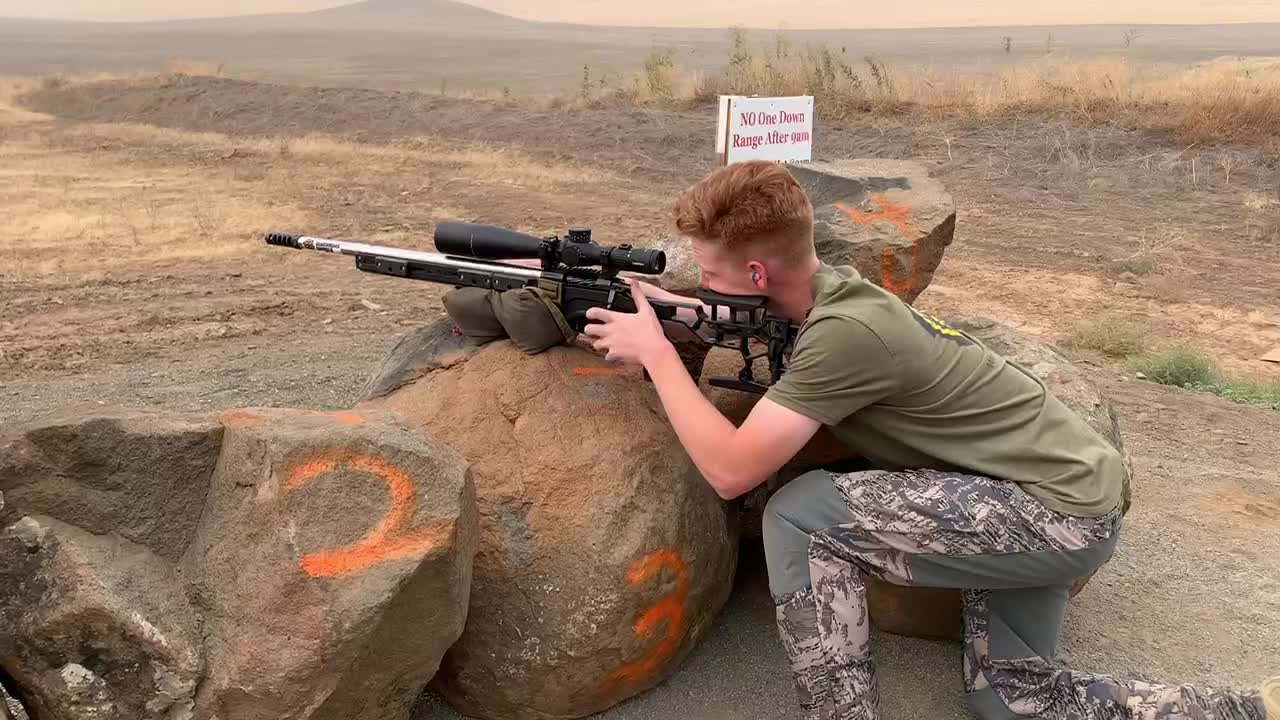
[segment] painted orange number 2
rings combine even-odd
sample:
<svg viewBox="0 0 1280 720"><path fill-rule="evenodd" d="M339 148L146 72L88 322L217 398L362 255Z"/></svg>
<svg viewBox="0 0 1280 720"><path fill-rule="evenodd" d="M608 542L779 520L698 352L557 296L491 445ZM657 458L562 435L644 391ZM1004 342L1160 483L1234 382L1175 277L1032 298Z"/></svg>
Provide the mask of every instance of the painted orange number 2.
<svg viewBox="0 0 1280 720"><path fill-rule="evenodd" d="M284 491L290 492L316 477L341 467L369 473L386 481L390 499L390 507L379 523L361 539L349 545L333 550L304 554L300 561L301 568L311 577L336 577L363 570L378 563L427 553L445 539L449 530L449 522L438 522L418 531L406 532L406 525L416 510L417 500L414 485L407 473L384 459L370 454L334 450L316 453L291 464L285 476Z"/></svg>
<svg viewBox="0 0 1280 720"><path fill-rule="evenodd" d="M634 585L644 582L665 568L674 573L676 587L639 615L633 623L633 632L638 637L650 636L665 620L665 632L645 655L618 668L609 679L614 682L637 682L648 677L673 655L679 645L685 630L684 610L688 591L687 570L678 553L668 548L654 552L633 563L627 574L627 583Z"/></svg>

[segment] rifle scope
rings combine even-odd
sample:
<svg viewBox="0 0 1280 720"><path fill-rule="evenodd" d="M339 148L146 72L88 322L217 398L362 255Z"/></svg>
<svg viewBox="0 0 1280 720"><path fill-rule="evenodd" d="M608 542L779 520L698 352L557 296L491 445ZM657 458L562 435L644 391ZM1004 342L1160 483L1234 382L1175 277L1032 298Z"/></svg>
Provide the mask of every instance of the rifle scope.
<svg viewBox="0 0 1280 720"><path fill-rule="evenodd" d="M493 225L445 221L437 224L434 235L435 246L442 253L485 259L506 259L539 258L572 267L599 266L610 272L627 271L648 274L661 274L665 269L665 254L661 249L634 248L626 244L614 247L600 246L590 239L590 230L582 228L570 228L566 242L557 238L545 239Z"/></svg>

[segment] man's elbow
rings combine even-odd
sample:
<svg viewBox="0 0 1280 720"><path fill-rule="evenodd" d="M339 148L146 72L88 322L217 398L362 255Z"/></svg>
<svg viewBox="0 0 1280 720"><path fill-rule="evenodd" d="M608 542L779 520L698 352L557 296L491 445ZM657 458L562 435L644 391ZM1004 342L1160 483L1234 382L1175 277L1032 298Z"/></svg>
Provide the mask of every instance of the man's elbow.
<svg viewBox="0 0 1280 720"><path fill-rule="evenodd" d="M764 478L758 478L738 471L730 471L708 478L712 487L721 498L727 501L735 499L751 490L763 482Z"/></svg>

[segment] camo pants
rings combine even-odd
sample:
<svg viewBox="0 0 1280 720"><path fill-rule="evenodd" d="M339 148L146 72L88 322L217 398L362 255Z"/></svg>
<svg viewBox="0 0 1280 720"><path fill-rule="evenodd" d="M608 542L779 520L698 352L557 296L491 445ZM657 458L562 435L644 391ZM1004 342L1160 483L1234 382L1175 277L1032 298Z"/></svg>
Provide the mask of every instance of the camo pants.
<svg viewBox="0 0 1280 720"><path fill-rule="evenodd" d="M983 720L1036 717L1058 720L1130 719L1135 720L1264 720L1259 694L1203 690L1187 686L1131 682L1059 668L1052 663L1072 581L1094 571L1111 557L1122 522L1119 509L1097 518L1072 517L1052 511L1014 484L971 475L920 470L899 472L809 473L792 481L772 496L764 515L764 543L780 638L789 660L805 720L878 720L879 697L865 601L864 572L894 584L964 588L963 680L969 705Z"/></svg>

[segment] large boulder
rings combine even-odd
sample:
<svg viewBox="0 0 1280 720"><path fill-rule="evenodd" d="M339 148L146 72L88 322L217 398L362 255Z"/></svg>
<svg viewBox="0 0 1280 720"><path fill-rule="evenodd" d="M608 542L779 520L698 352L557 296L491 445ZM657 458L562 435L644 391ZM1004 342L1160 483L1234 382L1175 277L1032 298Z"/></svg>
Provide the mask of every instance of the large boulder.
<svg viewBox="0 0 1280 720"><path fill-rule="evenodd" d="M177 561L189 544L200 516L220 447L223 426L208 415L112 410L101 414L60 417L19 427L0 442L0 492L4 493L5 507L0 510L0 526L7 526L27 514L43 514L96 534L114 534L146 547L168 561Z"/></svg>
<svg viewBox="0 0 1280 720"><path fill-rule="evenodd" d="M911 303L927 288L954 236L956 213L953 199L940 182L929 175L923 164L913 161L875 159L798 162L790 170L805 187L815 208L815 247L820 258L832 265L852 265L865 277Z"/></svg>
<svg viewBox="0 0 1280 720"><path fill-rule="evenodd" d="M954 201L941 182L931 177L920 162L882 159L855 159L793 163L786 166L805 188L815 209L815 243L818 256L830 265L853 265L862 276L912 303L929 284L954 236L956 213ZM655 281L670 291L685 292L697 287L699 275L688 242L663 234L654 243L667 254L667 270Z"/></svg>
<svg viewBox="0 0 1280 720"><path fill-rule="evenodd" d="M139 720L181 720L192 717L194 695L203 666L197 617L184 594L184 584L172 564L142 546L113 535L95 535L42 515L23 516L0 533L0 665L27 709L39 720L88 720L96 718L135 718Z"/></svg>
<svg viewBox="0 0 1280 720"><path fill-rule="evenodd" d="M0 542L0 667L36 720L112 717L219 720L332 718L404 720L465 624L477 521L473 487L462 456L386 413L245 408L221 414L172 414L123 410L25 425L0 443L0 514L8 529Z"/></svg>
<svg viewBox="0 0 1280 720"><path fill-rule="evenodd" d="M403 720L466 622L476 525L473 485L463 459L428 433L413 432L393 416L376 412L323 413L248 407L226 414L222 450L201 521L180 567L194 582L193 595L202 614L209 670L196 698L199 717L241 720L325 719L360 720Z"/></svg>
<svg viewBox="0 0 1280 720"><path fill-rule="evenodd" d="M423 432L457 448L471 465L481 521L468 620L464 635L449 650L432 686L463 715L481 718L575 718L593 714L655 685L671 674L704 635L730 593L737 561L735 516L698 473L669 426L653 388L639 373L615 368L594 353L577 346L559 346L530 357L505 339L467 350L444 322L426 327L400 345L439 355L408 360L402 351L383 368L400 376L392 381L371 380L370 389L395 387L387 393L371 392L357 410L392 410L409 418ZM417 368L420 376L408 381L404 368Z"/></svg>

